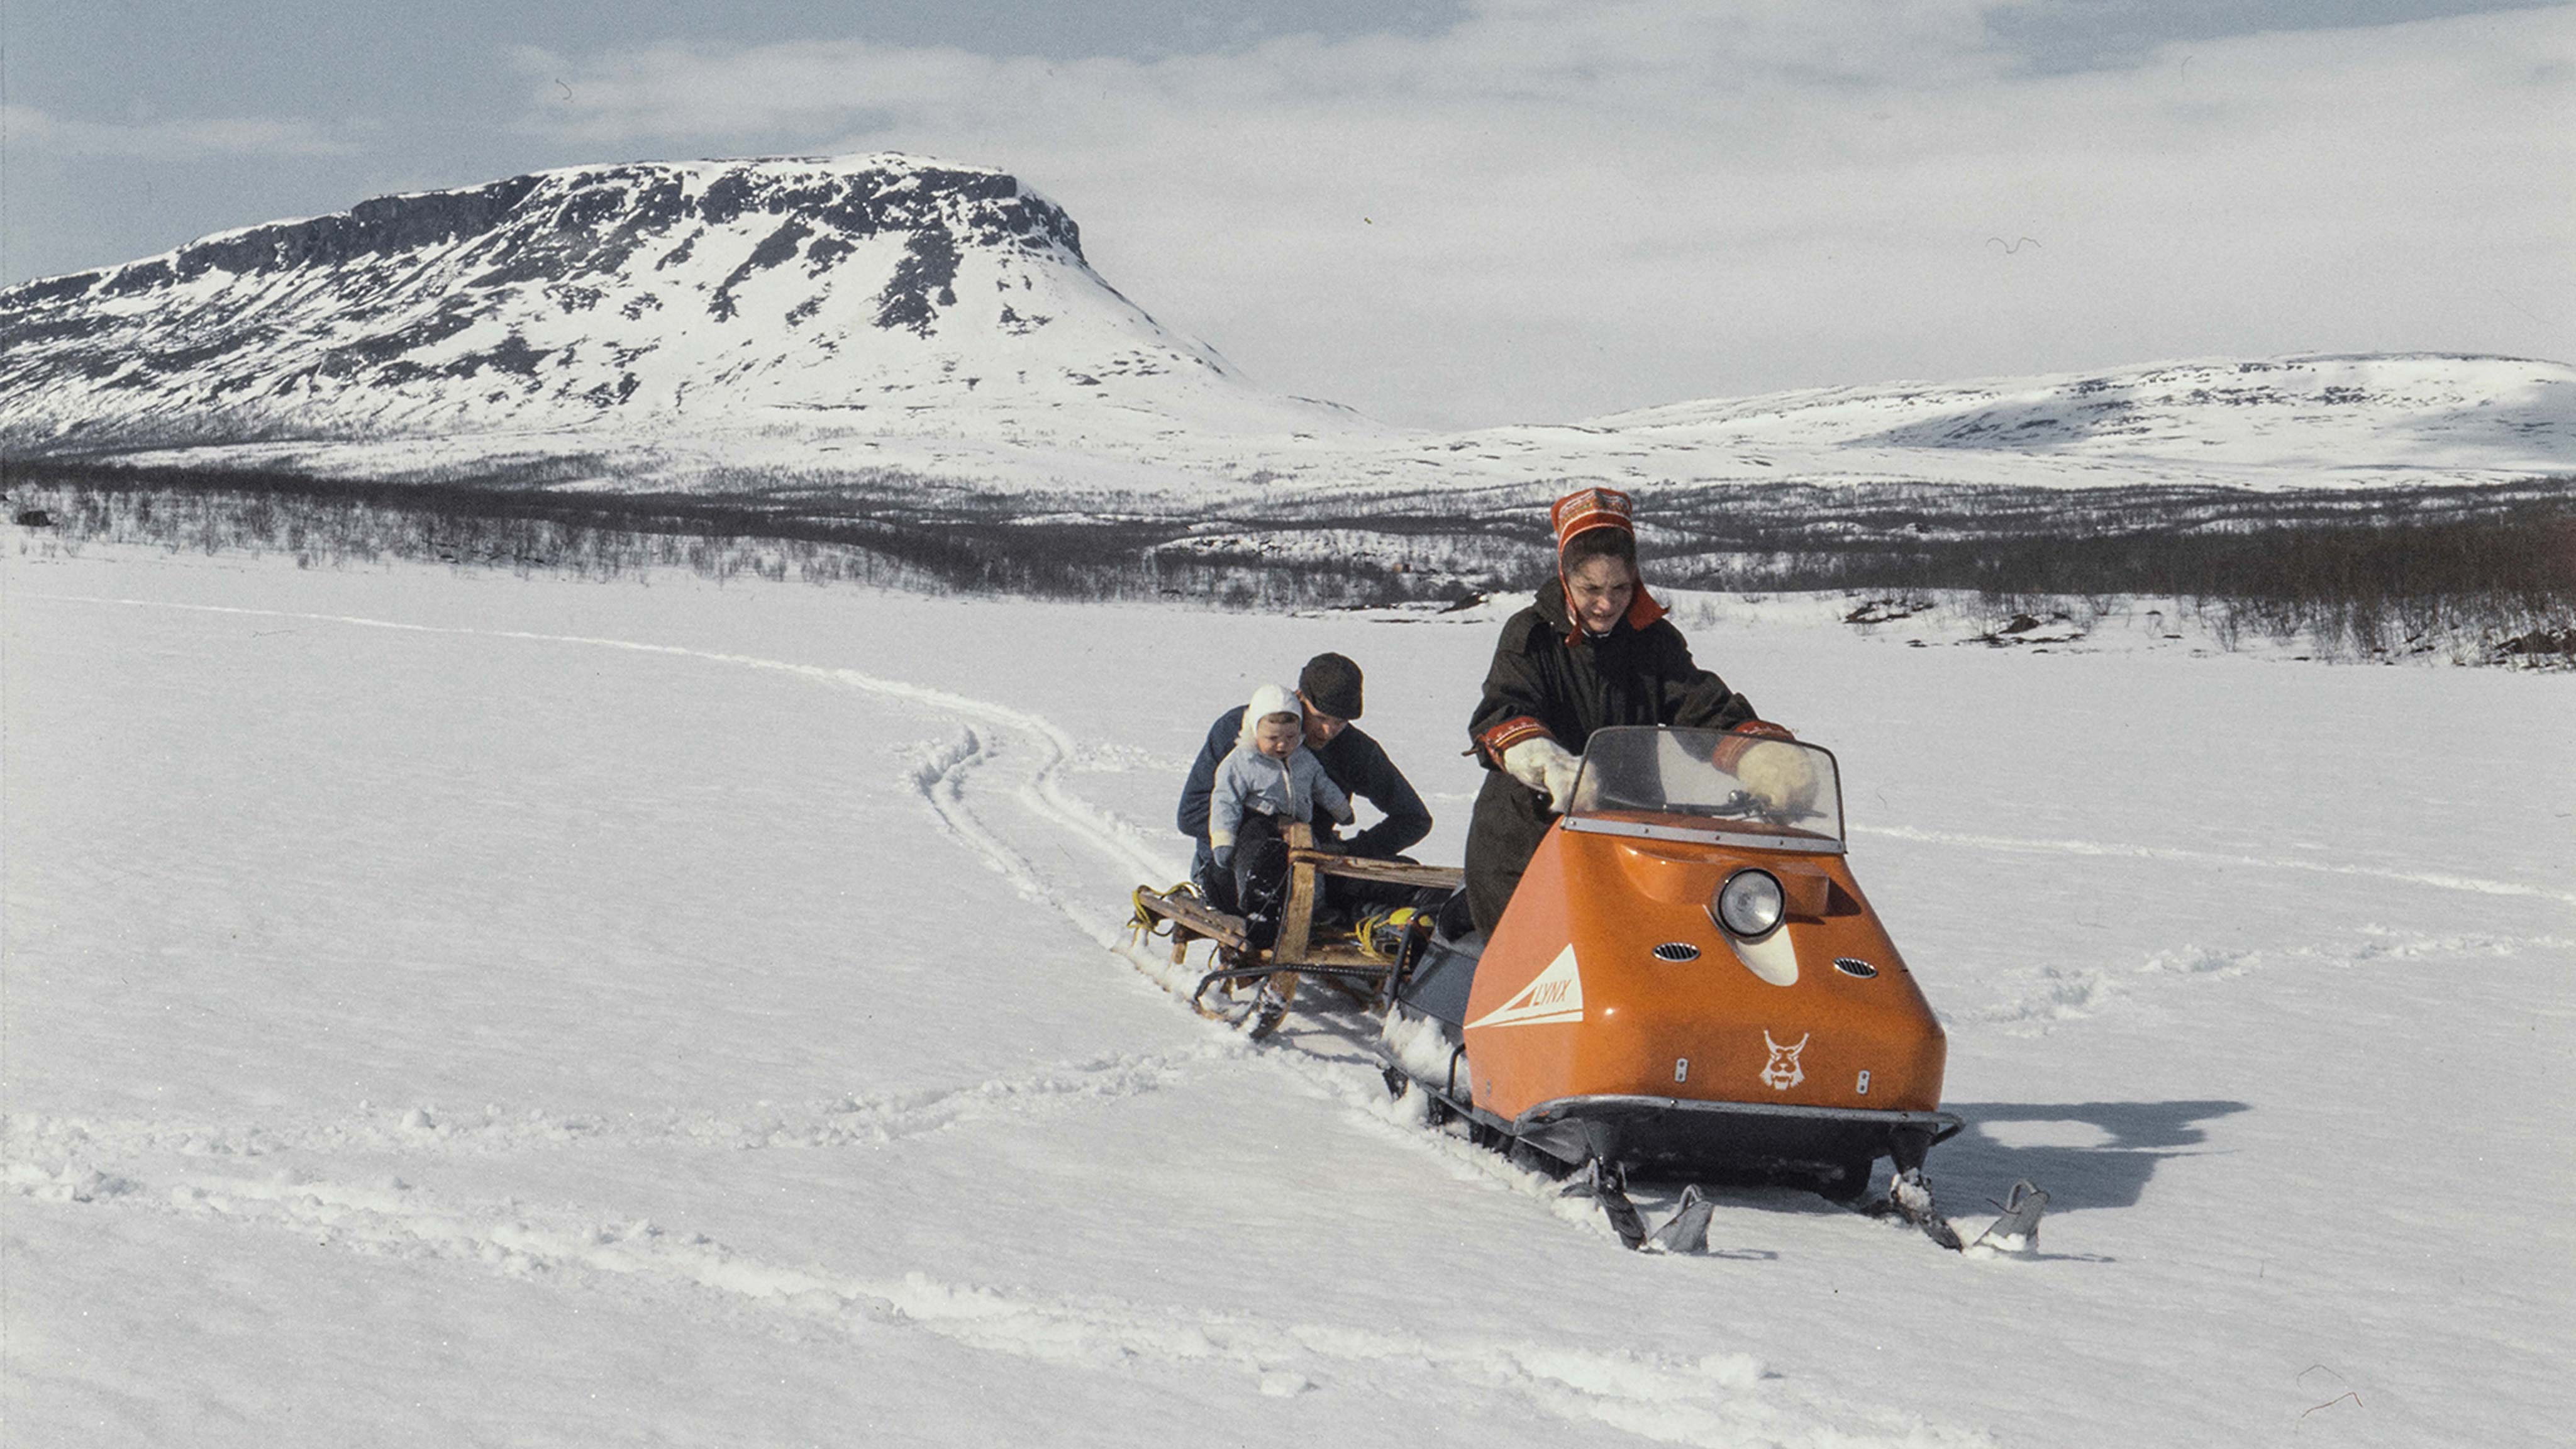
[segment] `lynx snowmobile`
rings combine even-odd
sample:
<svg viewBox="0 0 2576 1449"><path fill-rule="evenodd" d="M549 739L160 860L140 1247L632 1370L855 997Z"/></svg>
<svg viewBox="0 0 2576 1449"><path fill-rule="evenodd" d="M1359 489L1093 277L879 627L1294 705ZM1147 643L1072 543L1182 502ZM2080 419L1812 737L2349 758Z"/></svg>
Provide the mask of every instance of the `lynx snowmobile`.
<svg viewBox="0 0 2576 1449"><path fill-rule="evenodd" d="M1454 911L1400 978L1384 1030L1393 1067L1485 1138L1530 1163L1579 1172L1633 1247L1645 1230L1623 1193L1626 1179L1799 1181L1843 1202L1866 1196L1878 1158L1892 1158L1896 1176L1880 1209L1916 1223L1947 1247L1963 1245L1935 1211L1922 1168L1930 1148L1961 1130L1961 1119L1939 1109L1947 1042L1939 1022L1847 866L1835 757L1814 745L1685 729L1617 727L1590 736L1570 808L1548 831L1490 936L1459 931ZM2022 1184L1985 1242L2032 1241L2046 1195ZM1705 1236L1705 1201L1687 1192L1665 1243Z"/></svg>
<svg viewBox="0 0 2576 1449"><path fill-rule="evenodd" d="M1471 1136L1596 1197L1627 1246L1693 1251L1704 1245L1711 1205L1692 1185L1669 1221L1651 1234L1626 1193L1628 1181L1792 1182L1855 1205L1867 1197L1877 1159L1891 1158L1895 1177L1872 1213L1902 1217L1948 1248L1968 1247L1935 1211L1924 1159L1963 1122L1939 1107L1947 1051L1945 1033L1845 863L1837 764L1829 751L1807 744L1677 728L1618 727L1591 735L1569 808L1548 830L1490 936L1470 928L1460 895L1442 909L1363 918L1351 939L1328 939L1312 925L1318 875L1378 875L1425 887L1455 887L1458 871L1397 866L1295 850L1287 921L1273 946L1256 949L1238 922L1181 893L1138 892L1138 923L1171 932L1176 960L1193 935L1215 938L1218 956L1193 1000L1208 1011L1211 990L1300 965L1384 1006L1382 1036L1390 1089L1426 1093L1434 1123L1461 1121ZM2047 1195L2021 1183L1979 1245L2032 1245ZM1287 1004L1268 991L1255 1032L1274 1026Z"/></svg>

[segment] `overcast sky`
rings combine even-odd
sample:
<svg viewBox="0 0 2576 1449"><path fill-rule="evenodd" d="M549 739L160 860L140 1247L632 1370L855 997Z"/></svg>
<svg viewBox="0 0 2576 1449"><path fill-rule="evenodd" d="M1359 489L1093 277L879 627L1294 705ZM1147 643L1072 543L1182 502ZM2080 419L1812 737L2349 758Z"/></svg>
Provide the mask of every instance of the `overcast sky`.
<svg viewBox="0 0 2576 1449"><path fill-rule="evenodd" d="M2481 0L1215 0L735 0L621 0L15 0L0 10L0 282L130 261L228 226L343 209L363 198L592 161L895 149L1008 169L1073 212L1096 269L1166 324L1213 344L1262 383L1415 424L1557 421L1655 403L1800 386L2069 370L2178 357L2362 350L2478 350L2576 361L2576 7Z"/></svg>

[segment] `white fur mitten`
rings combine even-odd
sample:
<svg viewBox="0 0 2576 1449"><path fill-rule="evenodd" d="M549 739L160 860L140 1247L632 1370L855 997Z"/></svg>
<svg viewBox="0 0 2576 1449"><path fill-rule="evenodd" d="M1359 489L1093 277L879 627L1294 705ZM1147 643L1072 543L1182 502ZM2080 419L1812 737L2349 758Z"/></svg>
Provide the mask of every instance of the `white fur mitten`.
<svg viewBox="0 0 2576 1449"><path fill-rule="evenodd" d="M1773 811L1787 813L1807 811L1814 805L1821 781L1807 751L1796 745L1766 738L1750 744L1735 763L1734 772L1742 786Z"/></svg>
<svg viewBox="0 0 2576 1449"><path fill-rule="evenodd" d="M1551 810L1562 814L1571 803L1581 761L1550 736L1535 735L1507 748L1502 755L1502 765L1512 777L1548 798Z"/></svg>

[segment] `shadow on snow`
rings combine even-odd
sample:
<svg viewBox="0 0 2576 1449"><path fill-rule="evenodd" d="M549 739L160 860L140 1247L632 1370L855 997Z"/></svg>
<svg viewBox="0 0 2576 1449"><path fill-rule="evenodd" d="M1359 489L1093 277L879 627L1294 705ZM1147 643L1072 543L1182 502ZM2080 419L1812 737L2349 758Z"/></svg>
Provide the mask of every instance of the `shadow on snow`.
<svg viewBox="0 0 2576 1449"><path fill-rule="evenodd" d="M1967 1120L1968 1128L1935 1151L1930 1166L1935 1179L1967 1186L2030 1179L2049 1190L2055 1211L2136 1205L2161 1161L2204 1151L2208 1121L2249 1109L2245 1102L2215 1099L2149 1102L2018 1103L1982 1102L1943 1104ZM2022 1132L1994 1130L2006 1124L2030 1124L2038 1129L2026 1135L2046 1137L2049 1123L2089 1128L2107 1140L2088 1143L2016 1143Z"/></svg>

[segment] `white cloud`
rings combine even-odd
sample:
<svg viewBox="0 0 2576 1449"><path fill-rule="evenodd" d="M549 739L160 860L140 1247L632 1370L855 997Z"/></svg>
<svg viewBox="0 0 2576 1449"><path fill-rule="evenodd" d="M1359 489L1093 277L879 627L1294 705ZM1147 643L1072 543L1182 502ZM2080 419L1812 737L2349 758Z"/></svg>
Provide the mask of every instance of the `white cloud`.
<svg viewBox="0 0 2576 1449"><path fill-rule="evenodd" d="M15 150L71 156L164 159L210 156L298 156L351 154L358 148L348 137L306 120L291 118L235 117L197 117L129 123L105 123L60 117L34 107L0 104L0 143Z"/></svg>
<svg viewBox="0 0 2576 1449"><path fill-rule="evenodd" d="M2565 8L2373 28L2193 41L2122 70L2036 76L1988 36L1985 0L1902 0L1873 4L1489 1L1452 32L1424 38L1277 39L1234 54L1065 62L831 40L730 50L667 45L570 59L525 53L530 126L592 151L902 149L1009 168L1072 209L1100 270L1170 323L1210 339L1266 381L1412 421L1552 417L1784 385L2068 368L2186 354L2423 347L2576 354L2576 219L2565 201L2576 147L2576 13Z"/></svg>

